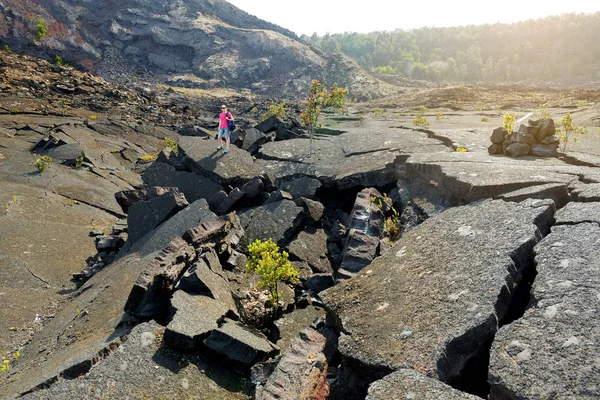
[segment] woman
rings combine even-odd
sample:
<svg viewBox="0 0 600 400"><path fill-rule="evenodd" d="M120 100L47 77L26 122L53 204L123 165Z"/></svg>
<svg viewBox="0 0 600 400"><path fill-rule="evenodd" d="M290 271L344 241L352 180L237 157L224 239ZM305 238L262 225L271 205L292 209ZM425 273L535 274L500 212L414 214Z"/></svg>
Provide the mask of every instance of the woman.
<svg viewBox="0 0 600 400"><path fill-rule="evenodd" d="M235 121L231 113L227 111L226 105L221 105L221 113L219 114L220 122L218 135L219 145L216 150L222 150L223 146L222 136L225 135L226 143L226 148L224 153L228 153L230 150L230 139L231 131L229 127L229 121Z"/></svg>

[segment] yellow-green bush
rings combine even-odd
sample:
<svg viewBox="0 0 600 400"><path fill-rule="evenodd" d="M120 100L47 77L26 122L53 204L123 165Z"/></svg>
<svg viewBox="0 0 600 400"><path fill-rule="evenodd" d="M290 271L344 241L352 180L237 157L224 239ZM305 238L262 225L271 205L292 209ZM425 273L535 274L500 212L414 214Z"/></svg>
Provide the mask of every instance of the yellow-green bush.
<svg viewBox="0 0 600 400"><path fill-rule="evenodd" d="M258 239L248 246L250 256L246 267L248 271L256 273L260 277L258 287L269 291L269 299L274 306L278 305L279 299L281 294L277 289L277 285L279 281L287 281L295 284L298 280L298 273L291 264L288 259L289 255L286 251L280 252L277 245L271 238L264 242Z"/></svg>

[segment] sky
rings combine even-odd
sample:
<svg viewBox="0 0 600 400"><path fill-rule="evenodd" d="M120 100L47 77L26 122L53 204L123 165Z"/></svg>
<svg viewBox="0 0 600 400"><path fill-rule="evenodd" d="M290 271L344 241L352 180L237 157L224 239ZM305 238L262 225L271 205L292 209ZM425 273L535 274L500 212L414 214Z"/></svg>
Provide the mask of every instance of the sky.
<svg viewBox="0 0 600 400"><path fill-rule="evenodd" d="M423 27L441 27L467 25L474 25L499 22L510 23L530 19L536 19L551 15L558 15L566 13L592 13L600 11L600 0L548 0L544 1L520 0L487 1L443 0L379 0L375 1L353 0L226 0L230 3L251 14L290 30L299 35L304 34L310 35L314 32L320 35L327 33L390 31L397 29L406 30Z"/></svg>

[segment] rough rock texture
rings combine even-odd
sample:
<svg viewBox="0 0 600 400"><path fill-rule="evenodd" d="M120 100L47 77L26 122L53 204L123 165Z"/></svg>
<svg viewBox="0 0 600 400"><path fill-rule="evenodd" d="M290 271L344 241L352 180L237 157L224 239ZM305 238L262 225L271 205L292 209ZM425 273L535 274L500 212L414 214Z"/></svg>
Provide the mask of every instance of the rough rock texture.
<svg viewBox="0 0 600 400"><path fill-rule="evenodd" d="M242 148L246 150L251 154L255 154L259 150L261 145L273 140L273 135L268 135L259 130L255 128L248 128L245 132Z"/></svg>
<svg viewBox="0 0 600 400"><path fill-rule="evenodd" d="M520 202L529 199L550 199L554 201L557 208L560 208L566 205L569 201L569 193L567 184L555 183L549 183L551 184L536 185L528 187L511 192L502 194L493 198L502 200Z"/></svg>
<svg viewBox="0 0 600 400"><path fill-rule="evenodd" d="M222 270L220 276L215 268L210 268L205 259L199 258L184 274L178 284L177 288L190 294L207 296L227 305L230 309L236 313L237 308L230 289L226 279L222 277Z"/></svg>
<svg viewBox="0 0 600 400"><path fill-rule="evenodd" d="M284 182L280 184L281 189L291 194L294 200L295 199L302 197L314 199L316 191L322 186L320 181L316 179L307 177L301 177L288 182Z"/></svg>
<svg viewBox="0 0 600 400"><path fill-rule="evenodd" d="M292 241L288 247L290 256L301 261L306 261L314 272L333 273L332 267L327 255L328 254L327 243L327 237L323 229L317 229L308 227L298 234L297 238Z"/></svg>
<svg viewBox="0 0 600 400"><path fill-rule="evenodd" d="M186 231L195 227L202 223L216 220L217 218L209 209L206 200L200 199L193 203L170 218L140 239L129 248L124 247L121 252L139 252L144 255L160 250L167 246L172 239L176 237L181 237Z"/></svg>
<svg viewBox="0 0 600 400"><path fill-rule="evenodd" d="M251 155L246 151L232 146L230 152L226 154L222 151L217 150L217 145L213 142L196 137L182 137L179 143L180 149L180 157L189 169L222 185L234 183L244 183L256 176L261 175L261 169L259 165L255 163Z"/></svg>
<svg viewBox="0 0 600 400"><path fill-rule="evenodd" d="M142 189L128 190L115 193L115 198L117 202L121 207L124 213L127 213L130 207L134 204L140 201L148 201L154 198L169 192L179 193L178 188L172 187L151 186Z"/></svg>
<svg viewBox="0 0 600 400"><path fill-rule="evenodd" d="M600 265L598 257L600 238L600 228L597 223L582 223L572 226L554 226L551 232L535 249L538 274L533 284L532 295L535 301L522 318L500 329L497 334L491 350L489 378L491 386L491 399L530 399L571 398L590 399L600 397L600 328L597 318L600 312L600 295L598 289L600 282ZM580 216L576 215L571 222L576 223ZM563 215L563 220L569 219L567 215Z"/></svg>
<svg viewBox="0 0 600 400"><path fill-rule="evenodd" d="M194 253L193 247L180 237L172 240L166 248L162 250L155 260L144 269L140 273L133 286L125 307L125 309L142 320L164 317L167 311L165 299L174 290L174 286L178 278L187 267L187 261Z"/></svg>
<svg viewBox="0 0 600 400"><path fill-rule="evenodd" d="M352 276L371 263L377 254L379 247L379 239L383 226L383 214L379 207L377 202L372 201L372 197L382 198L381 194L375 189L371 188L367 188L358 193L351 215L350 229L346 243L342 252L342 263L337 274L337 279L345 279Z"/></svg>
<svg viewBox="0 0 600 400"><path fill-rule="evenodd" d="M207 400L218 399L251 399L246 382L223 369L216 367L203 358L189 353L180 353L161 347L160 339L165 328L152 321L138 325L131 332L124 343L99 357L98 363L90 372L80 379L61 379L48 388L33 392L21 398L29 400L49 399L58 400L121 399L131 398L140 399L190 398ZM219 375L218 383L209 377ZM181 362L182 358L186 358L186 363Z"/></svg>
<svg viewBox="0 0 600 400"><path fill-rule="evenodd" d="M313 329L305 329L300 332L298 337L293 341L289 349L283 356L262 390L257 388L257 400L278 399L325 399L329 393L329 384L327 380L327 361L323 352L326 342L325 337Z"/></svg>
<svg viewBox="0 0 600 400"><path fill-rule="evenodd" d="M584 203L576 202L571 202L557 212L555 216L555 225L572 225L587 222L594 222L600 224L600 202L588 202Z"/></svg>
<svg viewBox="0 0 600 400"><path fill-rule="evenodd" d="M203 176L194 173L183 171L177 171L172 166L159 162L155 162L145 169L142 175L142 179L147 185L156 186L172 186L178 188L180 192L184 194L186 198L189 202L194 202L202 198L208 201L223 188L220 185Z"/></svg>
<svg viewBox="0 0 600 400"><path fill-rule="evenodd" d="M259 361L264 361L270 356L276 353L278 349L262 335L247 328L240 324L230 320L226 320L222 326L212 332L208 338L204 341L205 345L214 352L221 354L233 361L249 366Z"/></svg>
<svg viewBox="0 0 600 400"><path fill-rule="evenodd" d="M395 369L412 368L443 381L449 381L459 376L466 362L477 354L485 343L490 341L497 330L498 320L503 318L508 309L512 293L521 281L523 271L530 265L534 245L540 240L540 233L548 232L554 208L541 200L520 203L507 203L503 201L487 201L477 205L454 208L435 215L404 235L393 248L360 272L357 276L321 293L321 297L329 308L338 315L344 329L339 342L339 348L347 366L358 365L364 378L370 374L377 380Z"/></svg>
<svg viewBox="0 0 600 400"><path fill-rule="evenodd" d="M437 380L428 377L420 373L410 369L402 369L388 375L382 379L374 382L370 385L366 400L398 400L403 399L436 400L476 400L481 398L456 390Z"/></svg>
<svg viewBox="0 0 600 400"><path fill-rule="evenodd" d="M274 343L278 346L282 354L286 352L291 345L292 341L296 339L300 331L310 327L316 319L325 317L326 313L324 309L313 306L307 306L309 307L297 309L276 321L273 331L276 335L272 338Z"/></svg>
<svg viewBox="0 0 600 400"><path fill-rule="evenodd" d="M190 350L197 348L211 331L218 328L219 324L231 310L226 304L208 297L200 295L190 295L178 289L174 294L171 300L171 306L175 309L175 313L168 325L164 335L164 342L169 347Z"/></svg>
<svg viewBox="0 0 600 400"><path fill-rule="evenodd" d="M132 205L128 210L127 223L128 227L129 239L132 243L135 242L149 232L180 210L189 205L183 194L179 193L168 192L152 199L148 201L138 202Z"/></svg>
<svg viewBox="0 0 600 400"><path fill-rule="evenodd" d="M294 201L296 205L303 207L312 221L312 222L317 223L321 220L324 212L324 205L316 201L304 198L299 198Z"/></svg>
<svg viewBox="0 0 600 400"><path fill-rule="evenodd" d="M285 246L293 236L300 228L304 219L304 212L302 208L295 205L293 201L287 200L283 200L272 203L240 213L239 216L242 226L247 234L242 238L241 245L246 246L258 239L265 241L271 238L281 247Z"/></svg>
<svg viewBox="0 0 600 400"><path fill-rule="evenodd" d="M581 202L600 202L600 183L592 183L584 185L579 185L573 189L572 195L576 201Z"/></svg>

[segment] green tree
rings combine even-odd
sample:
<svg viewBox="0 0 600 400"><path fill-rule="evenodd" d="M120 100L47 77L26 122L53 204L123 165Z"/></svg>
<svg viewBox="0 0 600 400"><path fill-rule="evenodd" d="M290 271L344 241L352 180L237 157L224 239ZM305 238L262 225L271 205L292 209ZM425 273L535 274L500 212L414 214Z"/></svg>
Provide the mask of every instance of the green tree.
<svg viewBox="0 0 600 400"><path fill-rule="evenodd" d="M319 80L312 80L310 91L307 101L306 110L301 113L301 119L303 124L309 132L310 141L309 142L309 156L312 152L312 146L313 136L318 124L318 120L323 110L328 109L343 110L345 102L345 98L347 93L347 89L339 88L335 82L327 93L324 86Z"/></svg>

